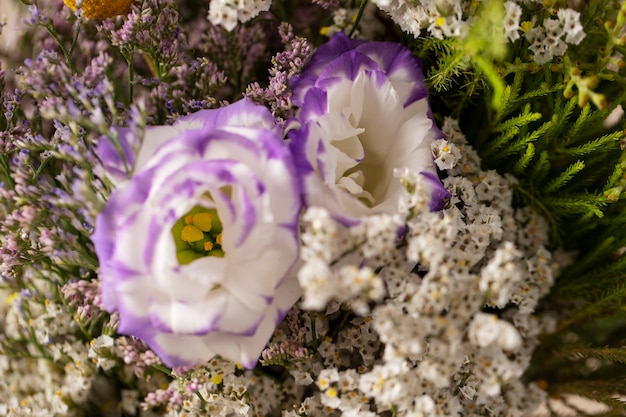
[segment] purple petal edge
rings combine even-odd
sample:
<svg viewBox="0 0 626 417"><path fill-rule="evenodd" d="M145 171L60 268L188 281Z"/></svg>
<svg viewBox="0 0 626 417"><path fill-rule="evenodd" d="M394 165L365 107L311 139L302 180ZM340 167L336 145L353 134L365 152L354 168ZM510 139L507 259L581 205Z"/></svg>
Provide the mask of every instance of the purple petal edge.
<svg viewBox="0 0 626 417"><path fill-rule="evenodd" d="M451 196L451 195L444 187L439 178L436 174L427 171L423 171L419 173L425 178L427 183L429 184L432 191L431 200L429 204L429 208L431 212L443 210L445 203Z"/></svg>

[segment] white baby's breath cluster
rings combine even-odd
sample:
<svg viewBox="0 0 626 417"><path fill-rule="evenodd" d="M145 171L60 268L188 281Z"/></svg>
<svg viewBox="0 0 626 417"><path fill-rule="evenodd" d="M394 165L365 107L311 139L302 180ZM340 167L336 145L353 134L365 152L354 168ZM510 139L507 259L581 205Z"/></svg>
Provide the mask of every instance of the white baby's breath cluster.
<svg viewBox="0 0 626 417"><path fill-rule="evenodd" d="M382 10L388 13L392 19L399 25L401 29L417 38L424 29L431 35L439 39L446 37L464 37L469 29L468 22L464 16L464 12L470 2L462 0L421 0L417 1L393 0L374 0L374 3Z"/></svg>
<svg viewBox="0 0 626 417"><path fill-rule="evenodd" d="M524 22L525 26L522 30L522 9L519 5L528 2L523 0L509 0L504 3L504 17L503 22L504 32L509 41L514 42L520 39L520 31L523 30L525 39L531 44L529 48L533 55L533 59L540 64L548 63L554 56L561 56L565 54L568 44L577 45L583 40L586 35L581 24L579 12L569 8L561 8L556 13L558 18L537 19L537 16L532 16L532 20ZM399 25L401 29L417 38L425 30L430 35L439 39L448 38L465 38L468 32L473 14L470 9L475 9L480 2L474 2L463 0L419 0L415 1L393 0L374 0L375 4L382 10L388 13L393 21Z"/></svg>
<svg viewBox="0 0 626 417"><path fill-rule="evenodd" d="M404 170L397 173L406 189L399 216L379 215L367 217L358 225L344 224L332 218L322 208L309 208L304 217L302 260L304 264L299 276L304 292L303 307L320 310L326 307L326 319L331 320L342 311L353 311L358 315L335 337L325 336L319 347L320 356L297 366L301 381L315 380L321 394L307 399L307 406L289 415L312 416L339 410L343 416L373 416L390 409L397 415L448 416L453 415L474 416L485 415L509 417L526 415L546 399L545 393L534 385L526 386L519 379L529 365L539 332L552 330L554 320L547 316L536 316L534 310L540 298L546 295L560 266L545 247L548 241L546 222L531 209L512 207L512 177L481 169L477 155L466 142L456 121L447 118L442 129L448 138L433 142L432 151L437 163L447 174L444 184L453 197L443 211L429 212L427 195L420 174Z"/></svg>
<svg viewBox="0 0 626 417"><path fill-rule="evenodd" d="M381 299L384 294L384 285L381 278L367 262L353 264L348 260L365 259L381 259L393 257L395 252L396 230L402 223L398 217L387 215L379 215L366 218L358 227L346 228L333 220L325 209L318 207L310 207L303 216L304 233L302 235L303 246L301 256L305 263L298 273L299 280L307 295L303 303L304 308L321 310L332 300L343 302L351 300L353 308L364 314L368 311L367 302Z"/></svg>
<svg viewBox="0 0 626 417"><path fill-rule="evenodd" d="M580 22L580 13L571 9L560 9L557 14L558 19L547 19L543 21L542 25L538 25L527 31L524 36L531 44L528 49L533 52L533 58L537 63L542 64L550 61L553 57L564 55L569 44L577 45L583 40L586 35Z"/></svg>
<svg viewBox="0 0 626 417"><path fill-rule="evenodd" d="M86 403L97 370L88 357L88 348L75 339L56 344L57 339L64 338L76 329L76 321L64 306L49 302L40 303L33 298L34 288L47 288L48 284L44 278L32 276L29 281L33 284L32 289L12 294L1 293L9 301L4 305L0 321L0 330L4 337L31 342L27 345L15 345L13 357L5 354L0 356L0 371L3 376L0 382L0 398L7 399L6 403L0 404L0 415L45 417L52 415L73 415L69 405ZM46 346L50 351L43 350ZM28 327L33 331L27 332Z"/></svg>
<svg viewBox="0 0 626 417"><path fill-rule="evenodd" d="M269 10L273 0L211 0L209 7L208 19L213 24L222 26L229 31L233 30L239 22L245 23L256 16L261 12Z"/></svg>
<svg viewBox="0 0 626 417"><path fill-rule="evenodd" d="M504 26L505 30L505 34L510 41L513 42L520 38L519 33L522 10L521 7L513 1L509 1L504 2L505 11Z"/></svg>

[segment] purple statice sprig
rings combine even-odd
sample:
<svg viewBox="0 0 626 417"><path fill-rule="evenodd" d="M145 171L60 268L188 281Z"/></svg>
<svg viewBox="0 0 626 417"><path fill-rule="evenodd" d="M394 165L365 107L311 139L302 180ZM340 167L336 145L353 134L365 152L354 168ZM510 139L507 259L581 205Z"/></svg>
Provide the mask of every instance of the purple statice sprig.
<svg viewBox="0 0 626 417"><path fill-rule="evenodd" d="M186 35L180 24L180 19L174 1L168 0L153 0L133 5L130 13L123 18L103 20L97 27L98 32L120 51L129 64L132 65L133 55L139 51L147 61L151 71L156 78L164 79L174 67L179 64L181 56L180 52L186 49Z"/></svg>
<svg viewBox="0 0 626 417"><path fill-rule="evenodd" d="M109 315L102 309L100 291L100 282L97 280L75 280L69 282L62 286L60 291L64 300L64 303L72 314L76 322L85 334L88 339L96 332L94 330L103 326Z"/></svg>
<svg viewBox="0 0 626 417"><path fill-rule="evenodd" d="M214 61L207 58L207 54L203 53L205 43L200 37L186 32L181 25L182 21L175 2L167 0L150 0L134 6L127 17L102 21L97 27L98 32L115 48L119 50L127 64L128 86L128 100L131 104L141 97L144 101L150 124L170 123L176 120L179 116L199 110L215 107L218 101L214 96L226 84L226 77ZM197 32L204 32L203 26L208 25L204 16L198 23Z"/></svg>
<svg viewBox="0 0 626 417"><path fill-rule="evenodd" d="M340 4L340 0L312 0L313 3L318 5L325 9L327 9L334 10L338 8Z"/></svg>
<svg viewBox="0 0 626 417"><path fill-rule="evenodd" d="M125 364L132 367L134 375L138 378L143 378L148 373L163 374L160 369L164 369L162 361L159 358L145 343L138 339L133 337L120 336L115 339L115 345L119 352L120 356Z"/></svg>
<svg viewBox="0 0 626 417"><path fill-rule="evenodd" d="M57 52L58 44L45 31L39 30L34 38L41 52L15 71L14 79L2 92L3 115L0 119L0 156L4 178L0 189L0 271L3 287L11 293L31 294L28 298L18 297L12 307L20 320L20 333L6 334L1 347L4 353L31 355L52 360L67 345L83 345L99 334L103 320L94 319L95 308L88 300L80 302L70 299L75 305L68 307L61 289L68 282L94 277L97 265L89 238L94 218L108 193L107 185L98 173L101 165L92 142L103 131L109 134L111 124L117 122L119 113L115 100L113 83L108 81L110 58L104 53L70 62Z"/></svg>
<svg viewBox="0 0 626 417"><path fill-rule="evenodd" d="M299 316L301 312L298 307L293 307L287 314L283 323L267 347L261 354L261 358L260 362L262 366L278 365L289 368L298 362L305 361L311 358L312 354L306 346L306 329L301 325Z"/></svg>
<svg viewBox="0 0 626 417"><path fill-rule="evenodd" d="M199 52L205 57L213 61L224 74L228 81L220 93L228 100L239 98L246 85L256 79L259 67L267 62L268 48L268 38L264 28L265 21L257 19L248 25L239 25L230 32L221 26L209 24L205 27L205 33L198 44Z"/></svg>
<svg viewBox="0 0 626 417"><path fill-rule="evenodd" d="M49 50L43 50L34 60L27 59L22 67L18 69L16 76L18 86L23 95L33 100L38 110L35 114L46 120L52 121L56 120L68 126L74 136L70 145L76 145L81 128L99 135L109 133L111 124L117 122L118 116L115 87L108 76L109 70L113 62L112 57L105 53L100 53L92 59L81 74L73 74L69 67L56 52ZM86 143L87 148L91 148L90 143Z"/></svg>
<svg viewBox="0 0 626 417"><path fill-rule="evenodd" d="M184 395L177 387L169 387L165 389L158 389L155 391L148 393L140 405L144 410L153 409L164 406L168 409L179 409L182 407L184 399Z"/></svg>
<svg viewBox="0 0 626 417"><path fill-rule="evenodd" d="M104 20L97 28L100 33L111 42L112 46L117 47L127 61L132 64L133 52L141 52L147 60L153 75L160 79L166 78L170 71L180 63L181 54L186 48L186 34L180 25L180 18L174 0L151 0L133 6L130 13L124 18Z"/></svg>
<svg viewBox="0 0 626 417"><path fill-rule="evenodd" d="M268 106L279 124L283 125L288 118L294 115L294 107L292 101L292 92L290 86L291 79L300 74L303 68L309 60L312 52L311 46L305 38L294 35L292 26L287 23L282 23L279 27L279 34L285 49L275 55L272 59L272 66L269 71L270 77L268 86L264 88L257 81L250 84L245 93L246 97L260 104Z"/></svg>
<svg viewBox="0 0 626 417"><path fill-rule="evenodd" d="M72 59L73 52L78 44L78 40L83 20L81 14L76 14L77 18L72 25L67 19L66 23L61 25L62 26L73 25L72 30L73 34L70 46L68 46L64 43L62 34L58 31L55 19L49 17L39 9L37 4L31 4L29 7L30 17L23 20L27 25L33 27L40 27L45 28L48 34L54 41L64 56L67 65L74 73L74 65Z"/></svg>

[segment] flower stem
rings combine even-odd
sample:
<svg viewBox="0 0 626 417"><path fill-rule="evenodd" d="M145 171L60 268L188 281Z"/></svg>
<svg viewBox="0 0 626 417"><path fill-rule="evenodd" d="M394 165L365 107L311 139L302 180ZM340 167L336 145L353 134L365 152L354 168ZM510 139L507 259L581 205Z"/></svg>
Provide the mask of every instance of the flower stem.
<svg viewBox="0 0 626 417"><path fill-rule="evenodd" d="M82 18L79 18L77 21L75 32L69 52L70 56L72 54L77 44L77 42L80 32L82 25Z"/></svg>
<svg viewBox="0 0 626 417"><path fill-rule="evenodd" d="M46 24L48 25L44 25L48 32L53 38L56 42L61 50L64 56L69 69L71 73L74 73L74 70L71 57L71 52L66 49L54 27L50 24Z"/></svg>
<svg viewBox="0 0 626 417"><path fill-rule="evenodd" d="M153 368L164 373L168 376L173 377L172 372L172 370L162 365L158 364L153 364L152 367Z"/></svg>
<svg viewBox="0 0 626 417"><path fill-rule="evenodd" d="M0 170L2 173L4 177L6 184L6 186L10 189L14 189L15 184L10 174L10 170L7 162L4 155L0 155Z"/></svg>
<svg viewBox="0 0 626 417"><path fill-rule="evenodd" d="M309 316L311 323L311 330L313 342L315 347L319 346L316 329L316 313L309 311Z"/></svg>
<svg viewBox="0 0 626 417"><path fill-rule="evenodd" d="M364 10L368 2L368 0L361 0L361 1L358 12L353 25L348 36L349 37L351 38L357 29L361 19L364 12Z"/></svg>
<svg viewBox="0 0 626 417"><path fill-rule="evenodd" d="M128 100L129 104L133 104L134 82L134 68L133 57L133 53L132 51L128 57L124 56L126 60L128 67Z"/></svg>

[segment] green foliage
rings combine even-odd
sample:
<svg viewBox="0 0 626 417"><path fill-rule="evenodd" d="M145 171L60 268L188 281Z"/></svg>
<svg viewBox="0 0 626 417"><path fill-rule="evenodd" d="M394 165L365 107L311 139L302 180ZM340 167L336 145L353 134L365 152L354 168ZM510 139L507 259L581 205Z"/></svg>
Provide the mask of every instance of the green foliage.
<svg viewBox="0 0 626 417"><path fill-rule="evenodd" d="M507 62L496 44L494 54L485 53L487 35L479 32L475 25L466 41L426 39L419 41L417 53L426 58L428 83L435 92L432 105L436 114L457 116L471 145L478 149L485 168L512 174L519 180L513 187L516 204L531 206L549 221L552 249L563 248L576 260L562 271L550 296L544 303L547 310L564 311L555 334L545 338L527 375L529 380L544 382L552 395L577 394L603 402L609 406L606 416L626 414L625 404L614 397L626 393L626 340L621 335L626 327L626 181L626 125L623 115L609 123L607 119L621 105L626 105L626 65L616 57L615 52L626 53L626 38L619 37L626 25L626 5L607 0L581 3L583 17L594 16L594 21L583 21L587 35L581 45L569 47L568 54L544 65L533 63L531 55L519 52L530 45L523 39L515 43L515 62ZM536 4L532 19L548 19L553 17L547 6ZM494 2L481 18L495 17L499 2Z"/></svg>

